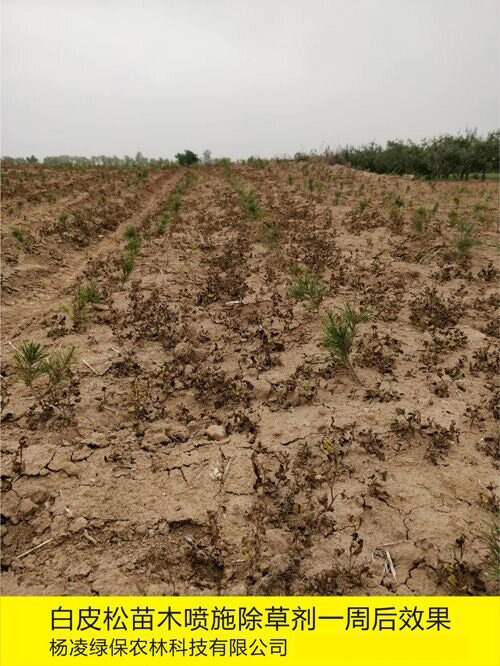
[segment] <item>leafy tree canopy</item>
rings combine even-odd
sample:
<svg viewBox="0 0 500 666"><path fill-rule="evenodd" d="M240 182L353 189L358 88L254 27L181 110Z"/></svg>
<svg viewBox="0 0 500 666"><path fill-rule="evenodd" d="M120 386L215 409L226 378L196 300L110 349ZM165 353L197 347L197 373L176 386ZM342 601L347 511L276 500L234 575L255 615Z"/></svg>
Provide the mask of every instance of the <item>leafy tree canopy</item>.
<svg viewBox="0 0 500 666"><path fill-rule="evenodd" d="M175 155L177 161L180 166L190 166L199 162L199 157L193 151L189 150L185 150L184 153L179 153Z"/></svg>

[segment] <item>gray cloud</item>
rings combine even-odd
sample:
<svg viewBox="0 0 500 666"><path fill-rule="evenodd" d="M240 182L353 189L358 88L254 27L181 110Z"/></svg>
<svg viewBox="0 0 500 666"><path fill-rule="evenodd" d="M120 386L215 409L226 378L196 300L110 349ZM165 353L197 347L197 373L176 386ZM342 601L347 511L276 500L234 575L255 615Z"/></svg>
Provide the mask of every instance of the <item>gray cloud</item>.
<svg viewBox="0 0 500 666"><path fill-rule="evenodd" d="M483 133L499 125L499 37L497 0L209 0L3 0L2 43L2 155L52 154L134 154L140 149L146 156L171 156L187 147L199 152L210 147L215 155L237 158L255 154L266 156L340 144L411 137L415 139L474 126Z"/></svg>

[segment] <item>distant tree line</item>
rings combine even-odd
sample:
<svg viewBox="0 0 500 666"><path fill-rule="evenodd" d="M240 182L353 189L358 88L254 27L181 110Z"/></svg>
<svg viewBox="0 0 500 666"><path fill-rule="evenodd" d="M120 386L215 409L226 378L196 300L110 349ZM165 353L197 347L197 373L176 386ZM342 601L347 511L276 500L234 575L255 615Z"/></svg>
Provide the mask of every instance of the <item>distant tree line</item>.
<svg viewBox="0 0 500 666"><path fill-rule="evenodd" d="M480 174L483 180L488 172L498 173L500 169L499 161L500 151L500 130L493 131L484 136L479 136L476 131L468 130L464 134L452 135L446 134L417 143L410 140L389 141L384 147L374 142L359 147L345 146L333 151L328 148L322 156L315 153L295 153L294 160L307 160L315 157L325 159L330 163L338 163L357 168L383 174L413 174L417 177L447 179L451 177L467 180L472 174ZM103 155L88 157L66 155L46 157L40 162L35 155L25 158L2 157L2 162L10 164L41 164L49 166L62 166L87 167L91 166L120 167L143 167L158 168L176 165L185 166L220 164L228 164L232 161L228 158L212 158L211 150L205 150L201 158L190 149L175 155L175 161L163 158L146 158L139 151L134 158L128 156L120 157ZM247 159L237 161L259 168L265 167L269 160L253 156ZM276 161L287 161L292 158L284 156Z"/></svg>
<svg viewBox="0 0 500 666"><path fill-rule="evenodd" d="M178 153L175 157L175 161L164 158L150 158L144 157L142 153L138 152L134 158L127 155L123 157L101 155L89 157L68 155L49 156L39 160L36 156L32 155L29 157L13 157L5 156L1 158L2 162L6 164L14 164L18 165L25 164L42 165L55 167L59 166L92 167L100 166L121 168L122 167L162 167L171 166L176 164L180 166L191 166L200 163L206 165L219 163L221 159L212 159L210 150L205 150L201 161L197 154L190 150L186 150L182 153Z"/></svg>
<svg viewBox="0 0 500 666"><path fill-rule="evenodd" d="M46 166L64 166L87 167L100 166L113 167L162 166L168 166L174 163L170 160L161 158L155 159L145 158L139 151L134 158L127 155L123 157L101 155L89 157L68 155L49 156L39 160L33 155L27 158L19 157L14 158L7 156L2 157L2 162L9 164L42 164Z"/></svg>
<svg viewBox="0 0 500 666"><path fill-rule="evenodd" d="M385 147L373 142L359 147L348 146L332 151L327 151L328 161L344 164L352 167L384 174L413 174L419 177L447 179L453 177L467 180L471 174L480 174L484 180L486 173L499 172L500 131L496 130L481 138L475 131L469 131L455 136L446 134L435 138L425 139L419 143L411 141L388 141Z"/></svg>

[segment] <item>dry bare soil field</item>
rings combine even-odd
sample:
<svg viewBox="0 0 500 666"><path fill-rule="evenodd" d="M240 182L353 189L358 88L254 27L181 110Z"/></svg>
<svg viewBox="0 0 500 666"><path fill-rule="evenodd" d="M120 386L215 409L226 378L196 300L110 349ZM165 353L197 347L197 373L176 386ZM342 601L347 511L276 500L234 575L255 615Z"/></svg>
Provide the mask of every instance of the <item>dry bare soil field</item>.
<svg viewBox="0 0 500 666"><path fill-rule="evenodd" d="M153 170L5 167L3 175L2 514L2 592L15 595L225 594L254 595L494 594L497 590L491 538L498 509L499 412L498 401L498 182L429 182L367 173L312 161ZM325 312L345 302L370 308L370 318L359 324L349 365L337 362L322 345ZM28 340L47 347L31 350L35 360L26 359ZM299 296L306 275L312 299Z"/></svg>

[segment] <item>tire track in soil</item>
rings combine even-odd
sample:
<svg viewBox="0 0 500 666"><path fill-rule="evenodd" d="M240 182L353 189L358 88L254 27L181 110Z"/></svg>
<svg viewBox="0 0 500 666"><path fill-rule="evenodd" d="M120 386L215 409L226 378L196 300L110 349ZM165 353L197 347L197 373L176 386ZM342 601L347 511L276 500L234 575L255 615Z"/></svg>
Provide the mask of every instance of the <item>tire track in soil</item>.
<svg viewBox="0 0 500 666"><path fill-rule="evenodd" d="M83 251L74 250L65 262L66 266L49 276L44 276L36 286L31 290L29 295L19 300L9 299L9 303L4 301L2 308L2 323L3 335L12 338L28 327L30 322L57 305L65 291L72 286L79 280L90 261L109 255L114 252L119 252L123 243L123 231L127 225L134 224L139 225L151 214L170 188L179 180L180 176L176 174L172 175L168 174L154 183L155 190L149 197L140 211L125 220L112 232L103 238L92 247L87 247Z"/></svg>

